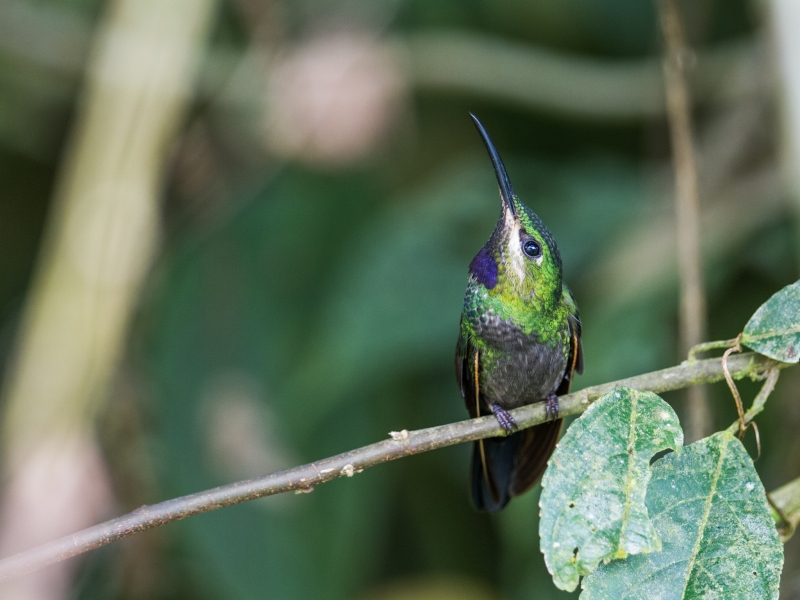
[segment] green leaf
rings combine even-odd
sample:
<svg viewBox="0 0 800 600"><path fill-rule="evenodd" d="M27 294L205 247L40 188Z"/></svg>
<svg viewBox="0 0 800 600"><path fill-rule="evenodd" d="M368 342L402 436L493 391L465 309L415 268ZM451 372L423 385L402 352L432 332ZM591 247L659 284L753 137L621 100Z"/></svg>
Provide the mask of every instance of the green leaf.
<svg viewBox="0 0 800 600"><path fill-rule="evenodd" d="M650 473L649 461L656 452L668 448L677 449L684 440L677 416L671 407L654 393L618 388L595 402L569 429L554 452L542 483L540 534L542 551L556 587L570 591L576 589L580 577L593 571L600 562L633 554L660 550L661 543L648 517L645 500Z"/></svg>
<svg viewBox="0 0 800 600"><path fill-rule="evenodd" d="M741 342L752 349L771 358L784 362L797 363L800 358L800 281L785 287L775 294L755 312L746 325L743 332Z"/></svg>
<svg viewBox="0 0 800 600"><path fill-rule="evenodd" d="M582 600L666 600L691 598L748 600L778 598L780 574L783 562L783 549L766 501L764 489L751 460L741 443L729 433L721 432L687 447L679 454L670 454L655 463L647 497L647 508L662 542L662 552L636 556L601 566L583 581Z"/></svg>

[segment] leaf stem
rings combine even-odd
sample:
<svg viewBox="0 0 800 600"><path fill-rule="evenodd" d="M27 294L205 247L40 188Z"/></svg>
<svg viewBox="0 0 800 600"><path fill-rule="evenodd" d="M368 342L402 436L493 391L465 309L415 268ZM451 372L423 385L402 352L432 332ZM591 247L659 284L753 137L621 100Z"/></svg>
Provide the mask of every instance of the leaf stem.
<svg viewBox="0 0 800 600"><path fill-rule="evenodd" d="M697 360L697 354L716 349L727 349L735 346L739 338L728 339L730 340L720 340L702 343L694 346L689 350L687 360L692 361Z"/></svg>

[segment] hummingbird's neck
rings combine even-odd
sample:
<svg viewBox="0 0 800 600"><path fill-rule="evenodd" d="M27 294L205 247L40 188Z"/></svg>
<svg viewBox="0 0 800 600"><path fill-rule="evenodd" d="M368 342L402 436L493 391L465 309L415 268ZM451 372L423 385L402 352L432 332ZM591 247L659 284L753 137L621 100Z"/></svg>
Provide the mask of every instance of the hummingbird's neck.
<svg viewBox="0 0 800 600"><path fill-rule="evenodd" d="M491 289L481 282L473 271L468 287L464 307L468 320L476 323L486 316L496 318L513 325L526 335L536 331L547 337L547 333L555 324L567 321L564 309L563 296L552 294L542 297L536 296L522 298L507 282L499 281Z"/></svg>

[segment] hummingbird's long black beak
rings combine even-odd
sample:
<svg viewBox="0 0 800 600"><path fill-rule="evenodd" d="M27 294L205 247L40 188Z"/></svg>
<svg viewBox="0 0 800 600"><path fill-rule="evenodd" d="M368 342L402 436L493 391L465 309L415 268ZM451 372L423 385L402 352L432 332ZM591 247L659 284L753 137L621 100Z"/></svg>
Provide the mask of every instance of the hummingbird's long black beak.
<svg viewBox="0 0 800 600"><path fill-rule="evenodd" d="M499 186L501 198L510 211L512 215L516 216L513 199L514 193L503 162L489 135L480 121L474 114L469 113L484 142L491 159Z"/></svg>

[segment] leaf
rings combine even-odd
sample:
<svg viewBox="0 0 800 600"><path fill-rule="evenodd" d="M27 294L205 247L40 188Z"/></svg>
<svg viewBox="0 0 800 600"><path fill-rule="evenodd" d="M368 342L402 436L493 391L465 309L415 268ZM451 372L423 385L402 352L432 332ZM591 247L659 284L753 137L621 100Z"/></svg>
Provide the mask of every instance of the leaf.
<svg viewBox="0 0 800 600"><path fill-rule="evenodd" d="M556 587L570 591L576 589L580 577L593 571L600 562L633 554L660 550L661 543L648 517L645 500L650 473L649 461L656 452L669 448L676 449L683 443L683 435L677 416L671 407L654 393L618 388L595 402L569 429L556 448L542 482L540 534L542 551Z"/></svg>
<svg viewBox="0 0 800 600"><path fill-rule="evenodd" d="M662 552L636 556L603 565L583 581L582 600L666 600L692 598L747 599L778 598L780 574L783 562L783 550L765 496L765 492L751 460L741 443L729 433L721 432L688 446L679 454L670 454L655 463L647 496L647 507L662 543Z"/></svg>
<svg viewBox="0 0 800 600"><path fill-rule="evenodd" d="M791 363L797 363L800 358L800 280L783 288L767 300L753 315L745 326L741 341L745 345L758 352L776 360Z"/></svg>

